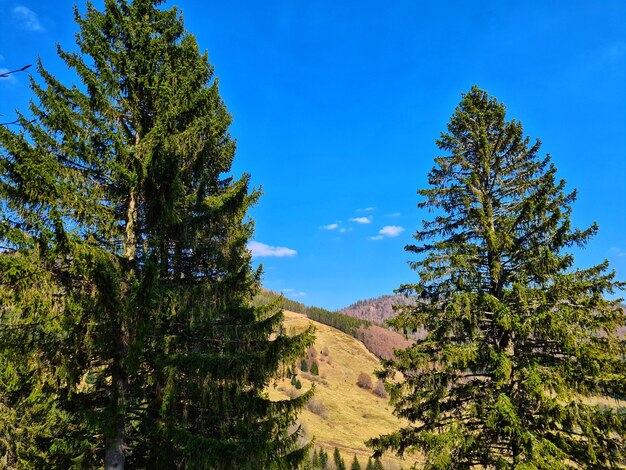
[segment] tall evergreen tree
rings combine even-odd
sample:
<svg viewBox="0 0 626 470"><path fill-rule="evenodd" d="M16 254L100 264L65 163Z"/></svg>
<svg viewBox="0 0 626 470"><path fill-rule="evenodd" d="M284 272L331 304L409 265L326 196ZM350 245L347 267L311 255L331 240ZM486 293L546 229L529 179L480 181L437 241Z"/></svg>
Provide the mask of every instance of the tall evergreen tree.
<svg viewBox="0 0 626 470"><path fill-rule="evenodd" d="M344 462L343 458L340 453L339 448L335 447L333 455L333 460L335 465L335 469L338 470L346 470L345 462Z"/></svg>
<svg viewBox="0 0 626 470"><path fill-rule="evenodd" d="M329 461L327 452L323 449L320 449L319 456L320 464L320 468L323 469L327 469L328 467Z"/></svg>
<svg viewBox="0 0 626 470"><path fill-rule="evenodd" d="M312 461L312 466L315 470L316 469L320 468L320 461L316 447L313 452Z"/></svg>
<svg viewBox="0 0 626 470"><path fill-rule="evenodd" d="M395 413L411 422L405 429L369 441L378 456L389 448L401 453L417 450L424 452L428 468L466 468L474 465L489 468L619 468L626 460L626 409L617 405L597 406L596 397L624 396L626 371L624 340L615 333L625 324L625 315L617 301L607 301L605 295L625 286L616 281L606 262L587 269L575 269L571 246L584 246L597 230L596 224L585 230L572 229L569 215L577 193L565 193L565 181L557 181L549 156L539 158L540 141L531 145L519 122L505 120L505 106L474 86L463 98L437 144L446 155L437 157L429 178L430 187L419 191L424 200L419 206L435 213L414 236L419 244L407 246L407 251L421 256L411 265L419 274L419 282L402 286L399 291L422 298L415 307L403 307L391 324L405 331L427 330L426 336L382 365L381 377L390 378L398 371L405 377L401 382L388 381Z"/></svg>
<svg viewBox="0 0 626 470"><path fill-rule="evenodd" d="M103 12L88 4L84 16L76 10L78 52L59 51L60 56L80 80L80 85L64 85L39 64L40 82L31 81L38 102L31 105L32 116L19 115L19 133L0 125L0 458L8 467L41 468L125 467L166 468L258 468L294 466L308 450L298 447L299 432L288 432L310 392L290 401L271 402L263 390L284 363L294 363L312 343L311 330L291 338L281 333L282 313L271 306L255 308L250 303L259 286L260 271L254 272L246 245L254 227L245 214L260 194L249 190L249 175L236 179L229 175L236 146L228 131L231 119L220 96L213 69L192 36L185 31L179 10L159 8L160 0L106 0Z"/></svg>

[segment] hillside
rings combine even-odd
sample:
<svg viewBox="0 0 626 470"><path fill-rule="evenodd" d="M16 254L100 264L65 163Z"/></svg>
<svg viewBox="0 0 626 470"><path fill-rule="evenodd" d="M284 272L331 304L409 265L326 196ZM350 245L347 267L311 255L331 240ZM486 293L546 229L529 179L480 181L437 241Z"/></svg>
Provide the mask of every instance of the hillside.
<svg viewBox="0 0 626 470"><path fill-rule="evenodd" d="M339 448L346 462L351 462L355 454L364 468L371 451L363 444L365 440L398 428L402 424L392 413L387 398L378 397L370 390L360 388L357 384L357 378L361 372L371 376L374 387L377 380L372 373L379 365L378 359L366 349L364 345L349 335L329 326L311 320L302 314L285 311L285 327L289 333L293 333L304 330L310 322L316 326L316 361L319 367L319 377L301 371L298 364L298 378L302 384L300 392L293 387L288 379L281 380L272 385L269 390L270 399L280 399L307 390L315 383L316 388L315 395L308 408L301 413L300 418L308 440L315 438L315 446L332 452L335 447ZM410 467L410 461L397 459L392 455L386 457L383 461L386 470Z"/></svg>
<svg viewBox="0 0 626 470"><path fill-rule="evenodd" d="M414 299L403 295L385 295L380 297L358 301L351 305L338 311L340 313L364 320L383 325L385 321L395 315L392 305L412 305L415 301Z"/></svg>
<svg viewBox="0 0 626 470"><path fill-rule="evenodd" d="M312 320L337 329L361 341L369 351L379 358L389 359L393 357L393 349L402 349L413 343L401 334L392 330L378 326L369 321L358 318L339 312L335 312L313 306L307 306L299 302L286 298L275 292L264 289L254 299L255 305L264 305L275 301L282 308L289 311L302 314Z"/></svg>

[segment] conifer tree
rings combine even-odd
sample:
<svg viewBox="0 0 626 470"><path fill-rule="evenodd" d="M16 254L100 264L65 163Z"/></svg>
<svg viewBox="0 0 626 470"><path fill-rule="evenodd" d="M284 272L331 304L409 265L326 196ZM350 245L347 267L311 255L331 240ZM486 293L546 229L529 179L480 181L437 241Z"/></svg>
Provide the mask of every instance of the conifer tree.
<svg viewBox="0 0 626 470"><path fill-rule="evenodd" d="M355 455L352 463L351 466L350 470L361 470L361 467L356 455Z"/></svg>
<svg viewBox="0 0 626 470"><path fill-rule="evenodd" d="M389 448L401 454L417 449L425 454L427 468L465 468L476 466L487 468L619 468L626 460L626 412L616 405L596 406L595 397L625 396L625 342L616 333L625 323L625 315L617 301L607 301L605 296L624 287L608 269L607 262L585 269L575 269L571 246L584 246L597 230L596 224L583 231L571 227L570 212L577 193L565 191L565 181L556 181L556 170L548 157L539 157L540 141L531 145L519 121L506 121L504 105L474 86L463 98L437 144L446 155L437 157L428 179L430 186L417 192L425 199L419 204L434 214L415 235L418 244L405 247L407 251L420 256L412 265L420 277L417 283L402 286L399 291L422 299L413 307L403 307L391 325L405 331L427 330L427 335L405 350L396 352L396 359L384 362L380 377L389 378L399 370L405 379L400 382L388 381L394 412L411 423L404 429L369 441L378 456Z"/></svg>
<svg viewBox="0 0 626 470"><path fill-rule="evenodd" d="M312 467L316 469L321 467L319 456L316 447L313 452L312 461Z"/></svg>
<svg viewBox="0 0 626 470"><path fill-rule="evenodd" d="M19 115L19 133L0 125L0 458L8 467L37 468L135 467L140 468L256 468L295 465L308 450L298 447L299 432L288 432L310 392L290 401L271 402L263 391L282 365L297 360L312 343L311 330L291 338L281 333L282 313L271 307L254 308L250 303L259 286L260 272L252 271L247 243L254 228L245 213L260 195L249 187L248 174L237 179L229 174L236 146L228 131L231 119L219 94L214 71L175 9L160 9L161 0L106 0L103 12L89 4L83 16L76 11L78 52L70 53L59 48L59 55L80 81L75 85L64 85L39 64L40 81L31 81L37 102L31 105L32 116Z"/></svg>
<svg viewBox="0 0 626 470"><path fill-rule="evenodd" d="M302 372L308 372L308 365L306 359L303 358L301 361L301 363L300 368Z"/></svg>
<svg viewBox="0 0 626 470"><path fill-rule="evenodd" d="M333 458L336 470L346 470L345 463L342 456L341 455L339 449L336 447L334 450Z"/></svg>
<svg viewBox="0 0 626 470"><path fill-rule="evenodd" d="M320 464L320 468L323 469L327 469L328 467L328 456L327 452L323 449L320 449L319 456Z"/></svg>
<svg viewBox="0 0 626 470"><path fill-rule="evenodd" d="M311 366L310 373L311 371L311 374L316 376L319 375L319 369L318 365L316 361L314 361Z"/></svg>

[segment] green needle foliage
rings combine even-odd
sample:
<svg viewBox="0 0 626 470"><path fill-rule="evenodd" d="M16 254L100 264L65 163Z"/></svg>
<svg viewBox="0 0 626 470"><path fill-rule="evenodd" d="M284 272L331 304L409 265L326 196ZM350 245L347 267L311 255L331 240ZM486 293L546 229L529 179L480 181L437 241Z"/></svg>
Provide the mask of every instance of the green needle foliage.
<svg viewBox="0 0 626 470"><path fill-rule="evenodd" d="M391 324L404 331L427 330L426 336L407 349L397 352L395 360L385 361L380 376L386 378L396 414L411 422L407 427L368 442L378 455L389 449L400 453L422 451L428 468L466 468L471 467L537 469L578 468L620 468L626 460L626 410L614 401L608 406L597 405L599 397L626 397L626 344L616 333L625 323L625 315L617 301L607 301L604 296L625 285L616 281L606 262L587 269L575 269L570 247L584 246L597 230L596 224L584 231L571 228L569 212L577 194L565 192L565 181L557 181L549 156L539 158L539 141L531 145L519 122L505 120L505 106L474 86L463 98L437 144L446 155L435 158L436 165L429 174L429 188L418 191L425 200L419 204L434 214L415 235L418 244L407 246L407 251L421 256L412 265L419 275L419 283L401 286L400 292L422 298L415 307L403 307ZM397 371L403 374L401 382L390 380Z"/></svg>
<svg viewBox="0 0 626 470"><path fill-rule="evenodd" d="M249 175L236 179L229 175L236 145L227 130L231 122L206 53L201 53L193 36L185 31L180 11L161 8L159 0L106 0L103 12L88 4L84 16L76 11L78 52L57 51L80 82L65 86L39 64L40 82L31 81L37 102L31 105L32 118L20 115L18 133L0 125L0 466L26 468L118 468L277 468L294 467L309 450L298 445L300 431L292 431L297 412L310 397L311 391L293 400L271 402L264 389L285 365L294 363L312 343L312 331L288 338L282 330L282 313L274 306L252 307L252 299L259 289L260 271L253 271L247 244L254 226L245 214L260 194L249 190Z"/></svg>
<svg viewBox="0 0 626 470"><path fill-rule="evenodd" d="M342 457L338 448L335 448L334 451L333 458L336 470L346 470L345 461L344 463L343 457Z"/></svg>
<svg viewBox="0 0 626 470"><path fill-rule="evenodd" d="M356 456L357 455L355 455L351 465L350 470L361 470L361 467Z"/></svg>

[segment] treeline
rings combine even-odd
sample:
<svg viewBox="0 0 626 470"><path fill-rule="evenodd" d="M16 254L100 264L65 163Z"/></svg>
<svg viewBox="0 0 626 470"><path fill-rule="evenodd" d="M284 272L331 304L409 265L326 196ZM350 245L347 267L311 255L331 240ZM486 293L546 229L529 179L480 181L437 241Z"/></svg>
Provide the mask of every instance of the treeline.
<svg viewBox="0 0 626 470"><path fill-rule="evenodd" d="M372 327L372 322L354 317L344 314L327 310L319 307L311 306L307 306L302 303L287 298L269 290L263 290L256 295L254 302L255 306L265 305L274 302L278 302L278 306L283 309L306 315L310 319L335 328L360 340L359 329Z"/></svg>

